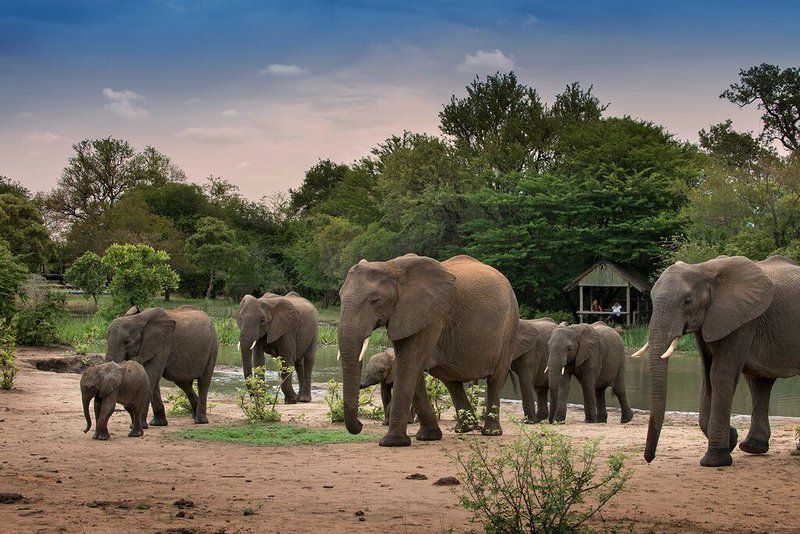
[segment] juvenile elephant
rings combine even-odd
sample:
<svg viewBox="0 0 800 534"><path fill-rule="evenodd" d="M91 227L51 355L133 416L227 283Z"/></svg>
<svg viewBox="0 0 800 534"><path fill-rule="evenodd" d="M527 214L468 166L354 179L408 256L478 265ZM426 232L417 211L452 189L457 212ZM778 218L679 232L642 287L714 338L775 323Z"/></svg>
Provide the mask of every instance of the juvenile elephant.
<svg viewBox="0 0 800 534"><path fill-rule="evenodd" d="M311 401L311 380L318 340L318 313L313 304L295 292L291 292L284 296L266 293L259 299L247 294L240 302L237 315L237 323L240 329L240 348L245 378L251 376L253 367L265 366L265 353L275 356L280 356L285 367L293 366L296 370L299 384L299 396L295 393L291 381L291 374L287 372L283 373L281 387L287 404Z"/></svg>
<svg viewBox="0 0 800 534"><path fill-rule="evenodd" d="M580 324L555 327L549 342L548 374L550 399L549 422L563 422L566 417L566 405L570 387L570 378L574 375L582 386L584 401L585 423L607 422L607 414L605 396L605 391L610 385L621 406L621 423L628 423L634 417L626 396L624 367L625 363L625 355L624 344L620 335L603 322L597 322L590 325Z"/></svg>
<svg viewBox="0 0 800 534"><path fill-rule="evenodd" d="M122 404L131 417L131 430L128 437L138 437L143 435L141 423L146 414L150 396L149 378L142 365L134 361L125 361L120 364L109 362L87 368L82 374L80 382L84 415L86 420L86 426L84 433L90 431L92 424L89 409L90 400L94 399L96 427L93 439L106 440L110 438L107 426L108 420L113 413L117 403Z"/></svg>
<svg viewBox="0 0 800 534"><path fill-rule="evenodd" d="M377 384L381 384L381 396L384 412L384 416L383 425L388 425L391 408L392 390L394 383L395 369L396 363L395 352L393 348L389 348L385 351L372 355L366 365L366 372L361 381L360 389L364 389ZM413 423L415 418L415 413L413 405L408 418L408 423Z"/></svg>
<svg viewBox="0 0 800 534"><path fill-rule="evenodd" d="M557 325L551 318L541 318L532 320L519 319L517 334L511 369L519 378L524 414L524 423L535 424L548 418L548 377L545 371L548 359L548 343L552 333Z"/></svg>
<svg viewBox="0 0 800 534"><path fill-rule="evenodd" d="M114 320L109 327L106 361L122 362L128 360L136 360L142 364L149 378L153 415L150 425L166 427L167 423L159 385L161 376L173 382L185 392L191 405L194 422L200 424L208 423L206 411L207 397L218 352L218 339L212 320L201 310L192 306L182 306L176 309L148 308L141 311L136 307L131 308L125 315ZM147 429L146 410L142 417L142 427ZM194 391L192 384L195 378L198 382L198 395Z"/></svg>
<svg viewBox="0 0 800 534"><path fill-rule="evenodd" d="M739 435L730 424L732 398L740 375L744 373L752 398L752 416L748 436L738 446L743 451L754 455L768 452L770 433L768 414L771 389L776 379L796 376L800 370L800 266L784 256L773 256L757 263L741 256L721 257L698 264L676 263L665 270L652 288L653 313L649 326L649 359L651 378L651 409L644 457L649 462L654 459L665 412L668 358L682 334L695 334L703 369L699 407L699 426L708 439L708 450L700 462L702 466L727 466L732 464L731 454Z"/></svg>
<svg viewBox="0 0 800 534"><path fill-rule="evenodd" d="M420 420L420 428L416 435L416 440L440 440L442 434L426 393L423 375L424 370L443 381L450 393L459 416L456 431L463 432L474 429L474 412L464 391L463 382L487 378L486 412L483 433L488 436L502 434L499 419L500 392L509 371L519 318L517 301L509 282L499 271L468 256L457 256L442 262L412 253L384 262L370 262L363 260L350 269L340 292L342 306L339 339L343 377L344 412L347 429L355 435L363 429L358 417L358 395L360 379L360 360L366 350L369 336L374 329L385 326L396 353L396 365L389 430L379 443L383 446L407 446L412 442L406 433L407 417L413 398Z"/></svg>

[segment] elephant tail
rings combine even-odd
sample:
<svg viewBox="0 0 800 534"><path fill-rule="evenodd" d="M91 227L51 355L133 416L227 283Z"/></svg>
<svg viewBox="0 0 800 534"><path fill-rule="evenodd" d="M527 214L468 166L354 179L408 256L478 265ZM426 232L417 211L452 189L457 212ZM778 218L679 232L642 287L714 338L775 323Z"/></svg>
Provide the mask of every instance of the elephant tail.
<svg viewBox="0 0 800 534"><path fill-rule="evenodd" d="M86 428L84 429L84 433L88 432L91 428L92 424L91 416L90 418L89 404L93 396L89 390L83 389L82 392L82 398L84 415L86 420Z"/></svg>
<svg viewBox="0 0 800 534"><path fill-rule="evenodd" d="M516 373L511 370L509 370L508 375L509 376L511 380L514 393L517 394L519 393L519 385L518 378L516 374Z"/></svg>

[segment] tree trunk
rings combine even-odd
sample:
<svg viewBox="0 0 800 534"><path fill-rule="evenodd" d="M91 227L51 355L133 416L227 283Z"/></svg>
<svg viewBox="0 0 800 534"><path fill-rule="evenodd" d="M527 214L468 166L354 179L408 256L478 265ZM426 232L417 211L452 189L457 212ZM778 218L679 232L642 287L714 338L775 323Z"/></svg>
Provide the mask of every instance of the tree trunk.
<svg viewBox="0 0 800 534"><path fill-rule="evenodd" d="M213 272L210 276L209 282L206 293L205 298L210 301L212 293L214 282L214 274Z"/></svg>

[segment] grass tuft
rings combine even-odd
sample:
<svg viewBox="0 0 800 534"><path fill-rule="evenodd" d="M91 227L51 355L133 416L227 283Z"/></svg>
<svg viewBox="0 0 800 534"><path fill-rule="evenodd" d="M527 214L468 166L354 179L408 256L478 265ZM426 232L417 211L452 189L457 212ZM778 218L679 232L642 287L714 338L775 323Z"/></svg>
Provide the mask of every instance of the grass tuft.
<svg viewBox="0 0 800 534"><path fill-rule="evenodd" d="M252 424L237 426L213 428L186 429L175 434L180 437L200 441L226 442L254 446L275 446L314 445L369 442L375 440L374 436L368 433L353 435L342 429L318 429L305 427L284 423L270 423L268 424Z"/></svg>

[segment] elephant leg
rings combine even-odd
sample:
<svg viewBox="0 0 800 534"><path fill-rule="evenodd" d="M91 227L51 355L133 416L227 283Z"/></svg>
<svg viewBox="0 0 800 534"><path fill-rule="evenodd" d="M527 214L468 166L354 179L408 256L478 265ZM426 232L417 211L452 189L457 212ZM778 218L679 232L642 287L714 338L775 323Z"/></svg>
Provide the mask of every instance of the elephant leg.
<svg viewBox="0 0 800 534"><path fill-rule="evenodd" d="M384 411L384 416L383 423L384 427L389 425L389 416L391 408L392 386L382 381L380 385L381 391L381 398Z"/></svg>
<svg viewBox="0 0 800 534"><path fill-rule="evenodd" d="M421 372L415 391L412 406L401 413L407 418L407 422L411 422L408 417L413 420L413 409L418 414L420 422L420 427L415 436L416 440L421 441L433 441L442 439L442 433L439 427L434 410L427 396L427 391L425 385L424 375Z"/></svg>
<svg viewBox="0 0 800 534"><path fill-rule="evenodd" d="M732 465L731 452L735 446L737 434L735 429L730 425L730 418L732 399L739 377L742 365L736 366L722 356L715 359L711 364L710 375L711 394L710 413L707 430L708 440L708 449L701 461L701 466L708 467L719 467Z"/></svg>
<svg viewBox="0 0 800 534"><path fill-rule="evenodd" d="M382 446L407 446L412 443L406 432L408 412L422 376L427 356L433 349L440 333L442 328L428 328L410 337L395 342L396 358L396 366L395 377L392 390L392 405L389 420L389 429L386 435L378 442ZM422 433L431 434L439 427L434 416L431 420L423 419L421 414L421 424L418 436ZM426 395L425 403L432 414L432 409Z"/></svg>
<svg viewBox="0 0 800 534"><path fill-rule="evenodd" d="M548 387L542 387L540 388L535 388L535 392L537 397L537 403L536 422L546 421L548 418Z"/></svg>
<svg viewBox="0 0 800 534"><path fill-rule="evenodd" d="M701 387L699 403L699 425L704 435L708 438L709 432L709 424L711 416L712 394L711 374L712 360L711 356L701 351L701 362L702 368ZM734 427L729 425L729 439L728 448L730 453L735 448L738 440L738 433Z"/></svg>
<svg viewBox="0 0 800 534"><path fill-rule="evenodd" d="M298 397L292 385L292 372L282 371L281 374L281 390L284 395L284 402L287 404L296 404L298 401ZM284 359L284 367L288 366L288 364Z"/></svg>
<svg viewBox="0 0 800 534"><path fill-rule="evenodd" d="M125 408L131 418L131 429L127 437L139 437L143 435L143 431L141 427L141 417L139 413L138 405L134 402L125 407Z"/></svg>
<svg viewBox="0 0 800 534"><path fill-rule="evenodd" d="M149 424L153 426L166 426L167 424L164 407L161 397L160 386L160 380L164 370L162 366L158 365L150 365L145 367L148 376L151 395L151 402L153 413L153 417ZM147 410L142 415L142 428L148 428L148 423L146 422L147 414Z"/></svg>
<svg viewBox="0 0 800 534"><path fill-rule="evenodd" d="M198 398L196 394L192 385L192 381L187 382L177 382L176 385L185 393L188 400L190 404L193 419L196 418L197 412Z"/></svg>
<svg viewBox="0 0 800 534"><path fill-rule="evenodd" d="M153 416L149 424L152 426L167 426L167 421L165 413L165 408L161 396L160 387L157 386L152 393L151 400L153 412Z"/></svg>
<svg viewBox="0 0 800 534"><path fill-rule="evenodd" d="M612 387L613 394L616 396L620 404L621 412L621 423L624 424L633 419L633 413L630 404L627 398L625 384L624 371L618 374Z"/></svg>
<svg viewBox="0 0 800 534"><path fill-rule="evenodd" d="M597 413L597 423L606 423L608 416L606 406L606 393L605 388L598 388L595 392L596 397Z"/></svg>
<svg viewBox="0 0 800 534"><path fill-rule="evenodd" d="M457 421L454 431L457 433L464 433L472 431L478 428L478 420L473 407L465 393L463 384L461 382L449 381L443 381L444 384L451 396L456 413Z"/></svg>
<svg viewBox="0 0 800 534"><path fill-rule="evenodd" d="M100 408L96 423L97 428L95 435L95 439L102 440L107 440L110 436L107 427L108 421L115 410L117 394L113 393L102 399ZM97 403L97 398L94 402Z"/></svg>
<svg viewBox="0 0 800 534"><path fill-rule="evenodd" d="M535 403L534 388L528 372L528 367L523 360L525 359L527 355L523 355L513 362L511 366L513 372L518 375L524 415L523 423L529 424L533 424L538 422Z"/></svg>
<svg viewBox="0 0 800 534"><path fill-rule="evenodd" d="M768 418L770 396L772 387L774 385L775 379L751 376L747 375L746 378L751 394L753 404L751 422L750 428L747 437L739 445L740 450L752 454L761 454L766 453L769 449L769 441L771 433Z"/></svg>
<svg viewBox="0 0 800 534"><path fill-rule="evenodd" d="M493 436L497 436L502 435L502 429L500 423L500 398L502 389L509 370L506 368L495 374L487 377L486 402L486 411L484 417L484 426L482 430L482 435Z"/></svg>
<svg viewBox="0 0 800 534"><path fill-rule="evenodd" d="M302 372L298 368L299 394L299 402L311 402L312 371L314 366L317 346L315 341L306 352L301 361L302 365Z"/></svg>
<svg viewBox="0 0 800 534"><path fill-rule="evenodd" d="M94 398L94 415L96 424L95 425L95 431L93 434L93 439L98 439L98 427L97 422L99 422L102 403L102 399L96 396Z"/></svg>
<svg viewBox="0 0 800 534"><path fill-rule="evenodd" d="M594 385L594 381L587 378L581 383L584 400L585 423L594 423L598 422L598 419L596 391Z"/></svg>
<svg viewBox="0 0 800 534"><path fill-rule="evenodd" d="M216 361L216 357L212 355L207 362L206 367L198 380L198 389L197 408L194 414L194 422L197 424L208 424L207 411L207 399L213 375L214 368Z"/></svg>

